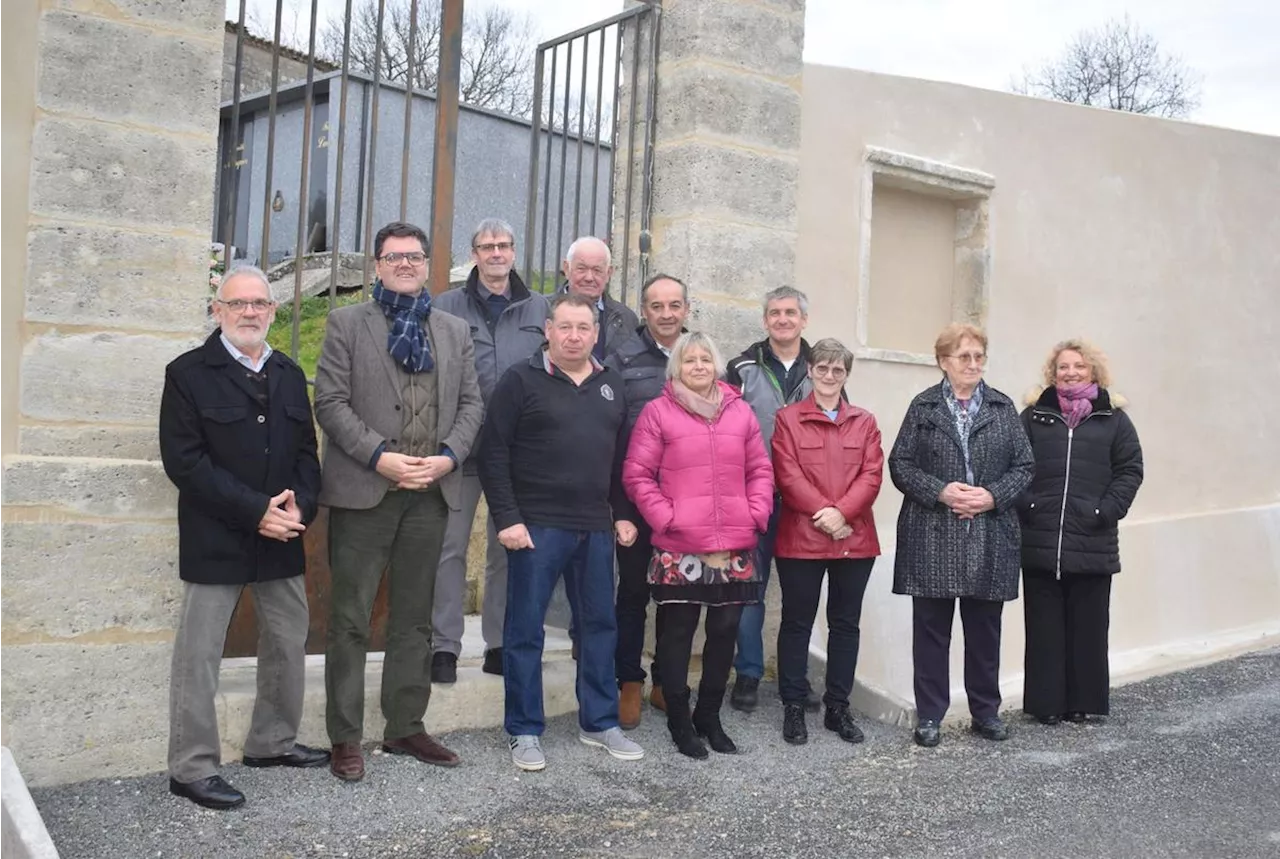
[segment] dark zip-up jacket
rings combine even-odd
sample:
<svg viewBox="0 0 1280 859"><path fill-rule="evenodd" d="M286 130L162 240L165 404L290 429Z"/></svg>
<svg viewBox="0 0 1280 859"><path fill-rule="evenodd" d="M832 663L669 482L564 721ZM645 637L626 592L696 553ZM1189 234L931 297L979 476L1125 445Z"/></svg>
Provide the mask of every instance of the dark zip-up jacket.
<svg viewBox="0 0 1280 859"><path fill-rule="evenodd" d="M478 460L481 483L498 531L519 523L568 530L608 531L613 527L610 499L620 472L627 408L622 379L616 372L596 363L592 374L579 386L550 362L545 350L510 368L503 376L493 394L482 432Z"/></svg>
<svg viewBox="0 0 1280 859"><path fill-rule="evenodd" d="M751 345L740 355L729 362L725 381L737 388L756 414L767 449L773 436L776 414L782 407L804 400L812 391L812 385L807 375L810 345L802 339L799 355L784 379L776 371L782 368L769 347L769 341L765 339ZM770 364L778 365L775 370Z"/></svg>
<svg viewBox="0 0 1280 859"><path fill-rule="evenodd" d="M1019 501L1022 515L1022 565L1025 572L1056 575L1113 574L1120 571L1117 522L1126 515L1143 480L1143 459L1138 434L1123 407L1124 401L1101 388L1091 414L1072 431L1064 422L1055 387L1048 387L1022 412L1021 418L1032 445L1036 463L1034 480Z"/></svg>
<svg viewBox="0 0 1280 859"><path fill-rule="evenodd" d="M622 450L628 449L631 433L645 405L659 396L665 385L668 356L658 345L646 326L638 326L634 335L628 338L617 348L612 351L604 363L622 377L628 410ZM640 521L639 513L625 492L618 492L613 500L615 518L636 522Z"/></svg>

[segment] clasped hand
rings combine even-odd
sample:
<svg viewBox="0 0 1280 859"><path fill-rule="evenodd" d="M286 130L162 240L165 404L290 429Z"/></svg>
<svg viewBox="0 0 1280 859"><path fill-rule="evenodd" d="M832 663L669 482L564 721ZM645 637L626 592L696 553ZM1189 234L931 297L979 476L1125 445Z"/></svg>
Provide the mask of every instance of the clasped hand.
<svg viewBox="0 0 1280 859"><path fill-rule="evenodd" d="M945 504L960 519L968 520L995 508L994 498L988 490L959 482L951 482L945 486L939 495L938 500Z"/></svg>
<svg viewBox="0 0 1280 859"><path fill-rule="evenodd" d="M383 452L377 460L376 469L379 474L396 484L398 488L406 490L417 490L424 489L451 472L454 467L454 460L450 457L442 455L423 457L415 457L392 452Z"/></svg>
<svg viewBox="0 0 1280 859"><path fill-rule="evenodd" d="M261 536L286 542L295 538L305 531L305 527L302 523L302 512L296 501L294 490L286 489L270 499L267 509L258 526L258 532Z"/></svg>
<svg viewBox="0 0 1280 859"><path fill-rule="evenodd" d="M845 539L852 534L852 529L847 523L842 513L834 505L820 509L811 516L812 525L830 536L833 540L838 541Z"/></svg>

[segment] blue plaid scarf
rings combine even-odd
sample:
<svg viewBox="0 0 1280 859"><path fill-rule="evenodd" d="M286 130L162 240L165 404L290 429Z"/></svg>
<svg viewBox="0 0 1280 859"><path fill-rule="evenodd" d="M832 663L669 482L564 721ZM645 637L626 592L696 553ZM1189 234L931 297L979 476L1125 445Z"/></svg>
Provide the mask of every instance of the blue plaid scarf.
<svg viewBox="0 0 1280 859"><path fill-rule="evenodd" d="M970 430L981 406L984 394L984 382L979 381L970 399L963 406L957 398L948 379L944 376L942 383L943 398L955 421L965 461L966 473L966 482L970 485L974 485L974 476L969 447Z"/></svg>
<svg viewBox="0 0 1280 859"><path fill-rule="evenodd" d="M399 293L384 288L380 281L374 286L372 295L392 324L388 337L388 352L409 373L429 372L433 370L434 364L430 351L430 343L422 327L430 314L431 299L429 291L425 289L416 296Z"/></svg>

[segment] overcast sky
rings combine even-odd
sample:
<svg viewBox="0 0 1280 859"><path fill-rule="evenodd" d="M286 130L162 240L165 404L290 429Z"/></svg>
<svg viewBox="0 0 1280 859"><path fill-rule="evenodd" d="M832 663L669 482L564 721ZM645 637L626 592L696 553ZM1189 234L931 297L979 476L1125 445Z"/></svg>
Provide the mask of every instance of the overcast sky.
<svg viewBox="0 0 1280 859"><path fill-rule="evenodd" d="M1058 54L1074 33L1128 13L1134 22L1154 35L1164 49L1175 54L1203 76L1201 105L1191 120L1280 136L1280 2L1276 0L1131 0L1126 3L1113 0L966 0L807 0L805 61L1005 90L1014 74ZM539 38L547 39L620 11L622 0L467 0L468 10L496 4L531 15ZM274 5L267 0L249 0L262 20L270 20ZM342 13L342 0L320 0L321 15ZM304 17L310 3L285 0L285 9L302 7ZM228 18L237 16L238 0L228 0Z"/></svg>

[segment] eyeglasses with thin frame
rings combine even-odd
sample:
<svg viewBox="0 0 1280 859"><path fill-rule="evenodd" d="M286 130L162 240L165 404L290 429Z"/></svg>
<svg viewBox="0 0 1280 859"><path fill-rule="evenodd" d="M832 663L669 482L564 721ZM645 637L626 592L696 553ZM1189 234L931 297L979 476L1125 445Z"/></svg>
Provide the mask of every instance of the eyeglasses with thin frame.
<svg viewBox="0 0 1280 859"><path fill-rule="evenodd" d="M242 313L250 307L259 312L266 312L275 306L275 302L267 299L257 299L253 300L233 299L229 300L215 299L217 303L222 305L234 313Z"/></svg>
<svg viewBox="0 0 1280 859"><path fill-rule="evenodd" d="M980 366L984 365L987 360L987 355L981 352L975 353L966 352L947 356L962 364L974 364Z"/></svg>
<svg viewBox="0 0 1280 859"><path fill-rule="evenodd" d="M810 368L811 374L817 377L830 377L835 380L843 379L848 372L843 366L819 365L815 365Z"/></svg>
<svg viewBox="0 0 1280 859"><path fill-rule="evenodd" d="M488 254L496 250L504 253L510 251L514 248L514 242L506 242L486 243L474 245L473 249L482 254Z"/></svg>
<svg viewBox="0 0 1280 859"><path fill-rule="evenodd" d="M421 265L426 261L427 257L425 253L421 252L408 252L404 253L394 252L390 252L378 258L380 262L392 265L399 264L402 260L414 265Z"/></svg>

